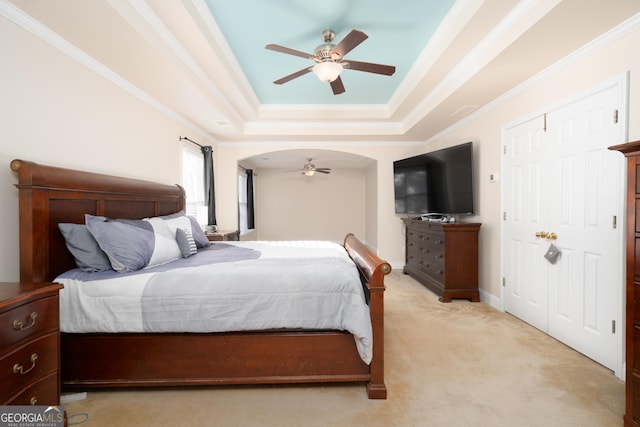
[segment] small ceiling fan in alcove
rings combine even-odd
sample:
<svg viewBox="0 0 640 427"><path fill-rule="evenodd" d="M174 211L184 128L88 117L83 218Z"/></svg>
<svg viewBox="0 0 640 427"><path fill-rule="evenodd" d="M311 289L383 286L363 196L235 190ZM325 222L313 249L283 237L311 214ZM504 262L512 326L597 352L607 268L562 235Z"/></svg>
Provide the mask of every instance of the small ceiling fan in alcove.
<svg viewBox="0 0 640 427"><path fill-rule="evenodd" d="M269 44L265 46L266 49L300 57L314 61L314 65L302 69L275 81L274 84L283 84L313 71L320 80L329 83L334 94L337 95L346 92L340 74L346 69L390 76L395 73L395 66L350 60L345 60L344 56L368 38L364 32L354 29L336 45L332 43L336 33L330 29L325 29L321 34L324 43L316 47L313 54L311 54L275 44Z"/></svg>
<svg viewBox="0 0 640 427"><path fill-rule="evenodd" d="M318 167L311 163L312 158L307 158L307 163L302 166L304 167L297 169L290 170L286 172L301 172L302 175L308 176L312 176L318 173L329 174L331 170L330 168Z"/></svg>

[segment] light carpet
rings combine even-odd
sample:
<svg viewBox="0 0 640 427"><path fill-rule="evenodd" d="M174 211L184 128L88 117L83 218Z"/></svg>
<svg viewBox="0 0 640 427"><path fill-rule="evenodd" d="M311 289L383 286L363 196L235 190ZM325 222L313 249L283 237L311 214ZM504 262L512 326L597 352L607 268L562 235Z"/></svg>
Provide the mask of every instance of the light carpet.
<svg viewBox="0 0 640 427"><path fill-rule="evenodd" d="M385 308L385 380L388 390L388 400L368 400L363 384L214 387L89 391L86 399L64 404L71 426L88 416L83 426L440 426L564 426L621 426L624 409L624 384L607 369L510 315L496 310L486 304L457 300L451 303L440 303L435 295L416 281L396 270L386 277Z"/></svg>

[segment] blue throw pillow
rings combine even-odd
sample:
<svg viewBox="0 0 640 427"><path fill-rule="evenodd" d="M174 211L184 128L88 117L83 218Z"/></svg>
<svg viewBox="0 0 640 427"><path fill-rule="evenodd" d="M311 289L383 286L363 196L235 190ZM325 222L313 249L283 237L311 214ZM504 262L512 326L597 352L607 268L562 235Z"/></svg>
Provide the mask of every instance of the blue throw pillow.
<svg viewBox="0 0 640 427"><path fill-rule="evenodd" d="M86 272L95 272L111 270L112 268L108 256L103 252L95 239L89 231L85 224L65 223L59 223L58 227L65 240L66 246L74 258L75 263L78 268Z"/></svg>

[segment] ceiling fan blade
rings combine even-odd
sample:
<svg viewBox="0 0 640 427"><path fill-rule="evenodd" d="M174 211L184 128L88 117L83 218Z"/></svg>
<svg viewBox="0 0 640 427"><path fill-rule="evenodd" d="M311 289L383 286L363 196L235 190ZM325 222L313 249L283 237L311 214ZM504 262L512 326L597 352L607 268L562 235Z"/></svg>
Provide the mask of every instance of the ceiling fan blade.
<svg viewBox="0 0 640 427"><path fill-rule="evenodd" d="M307 59L313 59L314 55L293 49L278 45L274 44L269 44L265 46L266 49L271 50L278 52L292 55L301 57Z"/></svg>
<svg viewBox="0 0 640 427"><path fill-rule="evenodd" d="M284 77L273 82L276 84L282 84L308 73L311 71L311 67L310 67L303 69Z"/></svg>
<svg viewBox="0 0 640 427"><path fill-rule="evenodd" d="M335 80L331 82L330 83L331 87L334 95L338 95L344 93L345 89L342 81L340 76Z"/></svg>
<svg viewBox="0 0 640 427"><path fill-rule="evenodd" d="M316 169L315 172L320 173L329 174L330 172L330 170Z"/></svg>
<svg viewBox="0 0 640 427"><path fill-rule="evenodd" d="M395 70L395 66L380 64L357 61L348 60L342 62L343 66L347 69L372 73L386 75L390 76L394 74Z"/></svg>
<svg viewBox="0 0 640 427"><path fill-rule="evenodd" d="M343 39L339 42L337 46L332 49L331 54L335 54L339 55L339 58L342 58L349 52L369 37L364 32L354 29Z"/></svg>

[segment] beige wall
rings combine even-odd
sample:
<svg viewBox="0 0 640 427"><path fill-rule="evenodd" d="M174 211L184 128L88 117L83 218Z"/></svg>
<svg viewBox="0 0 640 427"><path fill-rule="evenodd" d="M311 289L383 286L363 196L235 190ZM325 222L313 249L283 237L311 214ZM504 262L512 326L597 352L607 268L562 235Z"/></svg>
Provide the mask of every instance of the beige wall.
<svg viewBox="0 0 640 427"><path fill-rule="evenodd" d="M366 168L365 183L366 181L366 196L364 222L365 227L363 239L366 242L370 242L371 247L377 249L378 237L378 229L377 224L380 207L379 203L380 199L379 195L378 172L378 161Z"/></svg>
<svg viewBox="0 0 640 427"><path fill-rule="evenodd" d="M347 233L351 232L365 239L365 226L366 178L363 170L353 169L333 169L331 175L317 174L310 178L297 173L287 173L281 169L260 169L255 171L256 209L256 239L265 240L330 240L342 243Z"/></svg>
<svg viewBox="0 0 640 427"><path fill-rule="evenodd" d="M199 137L196 133L137 99L56 49L1 17L0 18L0 55L3 64L0 76L0 109L2 141L0 145L0 200L2 211L0 218L0 281L14 281L19 279L18 237L18 194L14 185L18 181L8 166L11 160L17 158L58 166L120 175L169 183L180 183L180 135L187 135L195 139Z"/></svg>

